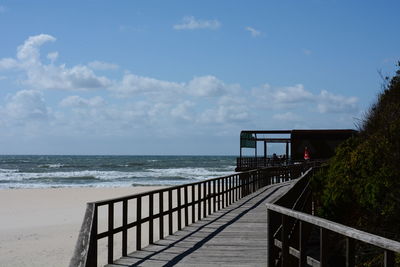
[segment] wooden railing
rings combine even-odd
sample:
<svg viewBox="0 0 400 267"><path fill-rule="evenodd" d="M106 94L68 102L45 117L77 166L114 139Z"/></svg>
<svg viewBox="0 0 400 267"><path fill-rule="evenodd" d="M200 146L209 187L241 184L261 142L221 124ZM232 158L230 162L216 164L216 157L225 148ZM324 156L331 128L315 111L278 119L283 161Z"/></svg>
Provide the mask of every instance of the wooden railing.
<svg viewBox="0 0 400 267"><path fill-rule="evenodd" d="M146 236L150 245L156 241L156 236L161 239L188 225L193 223L225 207L265 186L290 180L298 177L308 168L311 163L280 167L274 167L239 173L223 177L210 179L199 182L181 185L113 199L88 203L84 219L70 266L97 266L98 262L99 241L106 238L107 263L112 263L115 258L114 237L118 234L122 235L121 242L121 249L118 253L118 257L128 255L128 245L135 243L135 250L141 250L144 244L142 238ZM106 230L100 231L98 226L103 217L107 217ZM122 209L121 216L117 216L115 211L116 205ZM117 226L114 220L122 218L122 222ZM128 235L128 230L134 229L134 235ZM141 231L145 223L149 231ZM148 207L144 213L144 202L148 203ZM99 214L101 208L106 216ZM159 227L154 227L156 219Z"/></svg>
<svg viewBox="0 0 400 267"><path fill-rule="evenodd" d="M241 157L237 158L237 166L236 170L240 171L260 168L264 168L270 166L280 166L288 162L286 159L275 159L275 160L269 157L265 158L266 157Z"/></svg>
<svg viewBox="0 0 400 267"><path fill-rule="evenodd" d="M293 188L295 192L289 192L280 199L274 203L267 203L268 235L268 252L268 267L279 266L283 267L290 266L355 266L356 253L355 247L356 243L364 244L368 244L382 249L384 255L383 259L385 267L395 267L395 253L400 253L400 242L388 239L362 231L333 222L307 213L312 213L313 209L313 205L310 197L309 178L313 175L313 171L309 170L297 183ZM337 243L341 240L345 241L343 262L337 262L333 265L328 263L330 257L339 257L329 250L334 242L337 250ZM307 241L310 237L312 231L316 232L319 237L319 245L312 244L307 245ZM313 249L315 253L310 253ZM297 195L297 199L293 197ZM299 185L296 190L296 185Z"/></svg>

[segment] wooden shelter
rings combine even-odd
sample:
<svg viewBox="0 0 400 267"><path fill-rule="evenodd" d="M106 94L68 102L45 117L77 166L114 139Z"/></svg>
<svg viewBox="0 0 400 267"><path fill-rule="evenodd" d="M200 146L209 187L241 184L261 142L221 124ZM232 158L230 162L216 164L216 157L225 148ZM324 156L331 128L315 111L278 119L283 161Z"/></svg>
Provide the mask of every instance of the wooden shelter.
<svg viewBox="0 0 400 267"><path fill-rule="evenodd" d="M241 131L240 138L240 156L237 160L237 164L236 171L241 171L276 165L284 165L289 163L299 162L303 161L304 151L306 147L311 155L311 159L318 160L325 160L334 155L336 147L343 141L357 133L357 131L350 129L326 129L320 130L313 129L311 130L247 130ZM268 143L280 143L285 145L285 154L278 157L273 157L268 154ZM254 156L243 156L243 148L249 148L254 149ZM263 152L262 155L258 155L260 144L261 143Z"/></svg>

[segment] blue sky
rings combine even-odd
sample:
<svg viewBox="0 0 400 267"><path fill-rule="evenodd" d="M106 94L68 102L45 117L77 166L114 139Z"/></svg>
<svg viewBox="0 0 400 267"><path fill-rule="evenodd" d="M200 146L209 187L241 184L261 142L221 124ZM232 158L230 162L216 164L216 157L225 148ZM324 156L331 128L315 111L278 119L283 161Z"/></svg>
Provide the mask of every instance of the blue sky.
<svg viewBox="0 0 400 267"><path fill-rule="evenodd" d="M38 1L0 0L0 154L7 154L204 154L233 155L239 154L239 132L244 129L261 129L354 128L357 122L375 99L383 81L378 73L391 76L399 59L400 37L398 33L398 19L399 1L337 1L331 0L285 1L93 1Z"/></svg>

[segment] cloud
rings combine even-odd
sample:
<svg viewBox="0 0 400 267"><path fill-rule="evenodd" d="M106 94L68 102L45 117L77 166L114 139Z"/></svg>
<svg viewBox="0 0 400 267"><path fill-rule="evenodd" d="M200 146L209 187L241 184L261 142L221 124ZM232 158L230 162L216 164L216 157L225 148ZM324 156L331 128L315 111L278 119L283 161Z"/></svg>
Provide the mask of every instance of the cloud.
<svg viewBox="0 0 400 267"><path fill-rule="evenodd" d="M99 61L91 61L93 62L89 62L88 65L91 69L98 70L115 70L119 68L120 67L116 64L110 63Z"/></svg>
<svg viewBox="0 0 400 267"><path fill-rule="evenodd" d="M325 90L324 90L320 92L320 93L316 98L318 103L317 106L319 112L322 113L344 113L357 112L358 110L358 99L355 97L346 97L339 95L335 95Z"/></svg>
<svg viewBox="0 0 400 267"><path fill-rule="evenodd" d="M206 124L224 124L240 123L244 122L250 118L249 109L249 104L244 98L235 96L222 96L218 101L216 107L208 109L201 113L199 117L199 122Z"/></svg>
<svg viewBox="0 0 400 267"><path fill-rule="evenodd" d="M188 121L192 120L193 119L193 115L191 109L195 104L193 102L189 101L184 101L184 102L177 105L176 107L172 108L171 112L170 113L173 117Z"/></svg>
<svg viewBox="0 0 400 267"><path fill-rule="evenodd" d="M218 29L221 25L221 23L217 20L199 20L192 16L186 16L182 19L182 23L174 25L173 28L176 30L186 30L205 29L209 29L214 30Z"/></svg>
<svg viewBox="0 0 400 267"><path fill-rule="evenodd" d="M183 88L183 85L179 83L160 80L148 77L141 76L129 73L126 73L123 77L121 81L111 89L116 92L120 95L123 96L135 95L144 93L145 94L161 92L162 93L167 91L172 92Z"/></svg>
<svg viewBox="0 0 400 267"><path fill-rule="evenodd" d="M18 67L19 67L19 65L17 61L15 59L11 58L3 58L1 59L0 60L0 70L3 70L14 69Z"/></svg>
<svg viewBox="0 0 400 267"><path fill-rule="evenodd" d="M245 26L245 30L249 32L250 32L251 36L253 37L257 37L261 35L261 31L259 31L251 27L247 26L246 28Z"/></svg>
<svg viewBox="0 0 400 267"><path fill-rule="evenodd" d="M98 96L88 99L83 98L75 95L76 96L69 96L65 98L60 102L60 106L65 107L100 107L105 105L105 101L102 97Z"/></svg>
<svg viewBox="0 0 400 267"><path fill-rule="evenodd" d="M52 36L45 34L38 35L29 37L24 43L17 48L16 58L6 58L0 59L0 70L15 69L23 71L26 75L26 78L20 82L31 86L38 90L45 89L77 90L92 89L103 89L111 85L111 81L105 77L96 75L89 67L82 65L78 65L68 68L63 64L59 65L53 65L58 56L58 52L53 52L48 54L47 57L51 60L51 64L43 64L40 58L40 47L48 42L53 42L57 39Z"/></svg>
<svg viewBox="0 0 400 267"><path fill-rule="evenodd" d="M20 61L26 65L29 64L40 64L40 60L39 58L40 54L39 49L40 46L47 42L53 42L56 40L53 36L45 34L39 34L41 35L32 36L27 39L24 43L24 44L18 47L17 50L17 57Z"/></svg>
<svg viewBox="0 0 400 267"><path fill-rule="evenodd" d="M304 89L304 86L301 84L297 84L297 85L279 88L272 88L270 85L266 84L264 86L252 89L252 94L254 97L268 101L278 105L287 105L307 102L308 101L312 101L314 97L312 93Z"/></svg>
<svg viewBox="0 0 400 267"><path fill-rule="evenodd" d="M255 88L252 91L252 95L262 105L272 108L297 108L301 106L305 108L317 110L320 113L331 113L344 112L353 113L358 111L358 99L355 97L349 97L333 94L323 89L319 94L315 94L305 89L302 84L296 84L298 85L279 88L273 88L267 84L261 87ZM268 102L268 105L264 104Z"/></svg>
<svg viewBox="0 0 400 267"><path fill-rule="evenodd" d="M273 115L272 118L279 121L297 122L300 121L300 116L292 112L286 112L284 113L278 113Z"/></svg>
<svg viewBox="0 0 400 267"><path fill-rule="evenodd" d="M0 14L5 13L7 9L5 6L0 5Z"/></svg>
<svg viewBox="0 0 400 267"><path fill-rule="evenodd" d="M56 41L55 37L45 34L35 36L29 37L22 45L18 46L16 57L0 58L0 79L4 77L8 80L2 83L17 86L24 86L25 90L19 91L5 99L6 104L0 105L0 123L7 133L22 133L22 127L29 134L63 136L67 135L80 138L90 133L97 136L142 137L151 131L153 136L165 138L166 135L182 135L182 128L190 135L199 135L203 133L231 135L243 128L273 127L281 124L290 127L308 122L310 126L321 125L330 118L337 117L337 112L345 119L358 112L358 99L337 94L325 90L313 92L309 90L302 84L280 87L275 87L267 84L251 89L242 87L238 84L231 84L213 75L196 76L185 81L177 81L139 75L128 72L121 72L116 64L95 60L86 64L69 66L61 64L58 52L45 53L42 49L45 44ZM48 94L50 100L63 95L60 101L46 105L45 98ZM18 75L11 76L1 76L3 70L15 70ZM114 69L121 74L120 78L111 79L106 75L115 75ZM105 76L98 76L96 70L103 70ZM65 90L62 92L52 93L47 90Z"/></svg>
<svg viewBox="0 0 400 267"><path fill-rule="evenodd" d="M227 86L220 80L213 76L209 75L208 76L196 77L195 77L188 83L187 88L190 93L197 96L219 96L225 93L227 88Z"/></svg>
<svg viewBox="0 0 400 267"><path fill-rule="evenodd" d="M33 90L21 90L23 91L18 91L15 95L11 96L5 108L6 112L11 119L16 120L45 120L48 116L48 110L42 94L41 92Z"/></svg>
<svg viewBox="0 0 400 267"><path fill-rule="evenodd" d="M303 52L306 56L307 54L307 56L312 54L312 50L308 49L303 49Z"/></svg>
<svg viewBox="0 0 400 267"><path fill-rule="evenodd" d="M47 54L47 58L53 63L56 61L59 55L58 52L52 52Z"/></svg>

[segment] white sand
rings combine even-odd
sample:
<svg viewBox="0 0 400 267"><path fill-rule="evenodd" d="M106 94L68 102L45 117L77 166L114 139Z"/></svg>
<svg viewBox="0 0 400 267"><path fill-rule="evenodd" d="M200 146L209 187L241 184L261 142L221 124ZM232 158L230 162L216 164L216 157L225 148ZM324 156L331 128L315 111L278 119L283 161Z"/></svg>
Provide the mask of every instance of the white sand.
<svg viewBox="0 0 400 267"><path fill-rule="evenodd" d="M82 222L87 202L100 200L128 195L156 189L158 187L131 187L127 188L69 188L47 189L20 189L0 190L0 266L68 266L72 255Z"/></svg>

